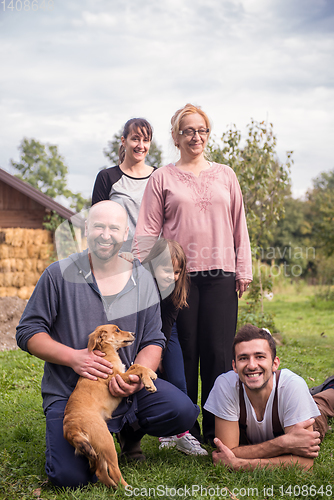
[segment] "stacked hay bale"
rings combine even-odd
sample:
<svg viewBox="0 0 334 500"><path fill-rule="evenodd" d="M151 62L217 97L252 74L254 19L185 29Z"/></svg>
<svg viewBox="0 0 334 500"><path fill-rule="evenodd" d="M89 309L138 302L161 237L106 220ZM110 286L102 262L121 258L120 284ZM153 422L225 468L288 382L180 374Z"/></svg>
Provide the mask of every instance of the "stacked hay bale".
<svg viewBox="0 0 334 500"><path fill-rule="evenodd" d="M0 297L6 297L17 296L23 299L29 299L40 276L46 267L50 264L53 259L54 253L54 246L52 240L52 233L46 230L40 229L9 228L5 229L0 229Z"/></svg>

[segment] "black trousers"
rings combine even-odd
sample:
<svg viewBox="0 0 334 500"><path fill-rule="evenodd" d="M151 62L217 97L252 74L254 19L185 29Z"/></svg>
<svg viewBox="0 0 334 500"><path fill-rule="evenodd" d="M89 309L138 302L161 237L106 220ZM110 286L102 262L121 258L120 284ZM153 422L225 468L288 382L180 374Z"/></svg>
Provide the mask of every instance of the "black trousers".
<svg viewBox="0 0 334 500"><path fill-rule="evenodd" d="M188 396L196 405L198 398L198 368L200 365L201 389L201 404L203 408L217 376L232 369L232 345L236 329L238 306L238 300L235 288L235 273L225 273L221 270L213 270L194 273L190 273L190 288L188 298L189 307L181 310L178 316L177 324L179 339L183 353ZM215 416L203 409L203 431L204 441L212 441L215 436ZM196 438L200 439L200 427L198 421L190 431Z"/></svg>

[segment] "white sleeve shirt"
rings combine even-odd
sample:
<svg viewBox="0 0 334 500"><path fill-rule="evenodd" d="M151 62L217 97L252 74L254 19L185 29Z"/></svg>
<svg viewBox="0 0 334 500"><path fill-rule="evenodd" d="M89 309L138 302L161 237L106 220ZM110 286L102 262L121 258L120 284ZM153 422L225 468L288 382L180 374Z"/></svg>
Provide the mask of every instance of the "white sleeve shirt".
<svg viewBox="0 0 334 500"><path fill-rule="evenodd" d="M309 392L306 382L299 376L287 369L282 369L278 389L278 411L281 424L283 428L299 423L313 417L314 418L320 415L317 406ZM219 418L230 421L238 421L240 416L239 393L239 377L234 371L230 371L221 375L217 378L206 402L204 408ZM258 421L254 410L244 388L244 394L247 416L247 435L251 442L255 444L269 440L274 438L272 427L272 408L276 384L276 374L274 377L273 388L267 403L264 416L262 421Z"/></svg>

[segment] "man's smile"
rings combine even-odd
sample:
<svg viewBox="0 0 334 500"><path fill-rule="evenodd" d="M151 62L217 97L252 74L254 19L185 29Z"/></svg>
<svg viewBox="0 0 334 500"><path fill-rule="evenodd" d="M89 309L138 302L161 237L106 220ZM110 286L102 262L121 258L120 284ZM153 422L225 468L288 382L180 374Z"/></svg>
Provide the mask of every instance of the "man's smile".
<svg viewBox="0 0 334 500"><path fill-rule="evenodd" d="M105 247L109 247L115 243L112 242L107 243L101 242L97 242L98 245Z"/></svg>
<svg viewBox="0 0 334 500"><path fill-rule="evenodd" d="M249 378L257 378L261 376L263 372L251 372L249 373L245 373L245 376Z"/></svg>

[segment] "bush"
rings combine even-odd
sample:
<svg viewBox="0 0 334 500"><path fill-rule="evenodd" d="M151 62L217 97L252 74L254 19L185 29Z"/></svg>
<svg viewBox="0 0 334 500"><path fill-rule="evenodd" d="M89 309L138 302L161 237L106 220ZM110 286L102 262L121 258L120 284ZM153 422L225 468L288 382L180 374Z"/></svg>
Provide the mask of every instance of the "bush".
<svg viewBox="0 0 334 500"><path fill-rule="evenodd" d="M275 325L273 317L270 313L264 313L263 300L266 294L272 294L273 282L270 272L270 267L266 264L261 263L257 260L257 265L253 265L253 280L247 292L247 302L239 307L237 330L246 323L250 323L260 328L268 328L271 333L278 331Z"/></svg>
<svg viewBox="0 0 334 500"><path fill-rule="evenodd" d="M278 333L278 330L275 324L273 316L269 313L263 313L260 311L254 311L248 303L246 307L240 307L238 317L237 330L247 323L251 323L259 328L266 328L270 330L270 333Z"/></svg>

